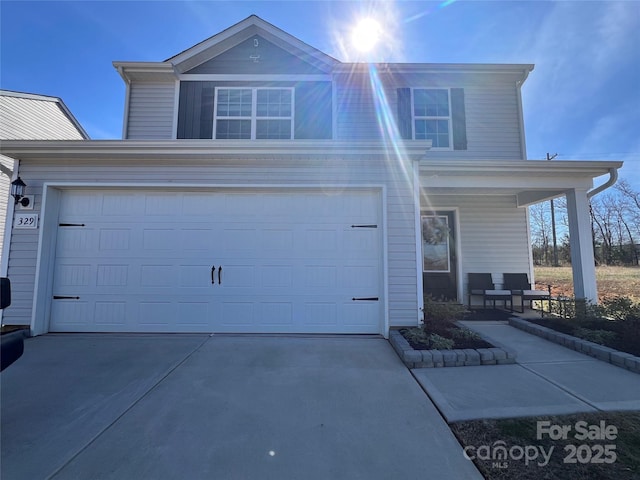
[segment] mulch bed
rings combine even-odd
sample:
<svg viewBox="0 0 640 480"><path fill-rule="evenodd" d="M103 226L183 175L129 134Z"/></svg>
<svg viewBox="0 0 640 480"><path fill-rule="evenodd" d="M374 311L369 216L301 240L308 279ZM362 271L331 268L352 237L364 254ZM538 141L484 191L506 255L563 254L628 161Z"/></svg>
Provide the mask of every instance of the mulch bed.
<svg viewBox="0 0 640 480"><path fill-rule="evenodd" d="M462 338L454 334L454 330L460 331L461 329L453 323L444 321L440 322L436 322L430 321L425 325L425 329L430 333L439 335L445 338L454 340L454 349L467 349L490 348L495 346L481 339L467 338ZM434 348L433 346L427 343L419 342L405 336L405 337L414 350L430 350ZM401 329L400 331L402 334L405 329Z"/></svg>
<svg viewBox="0 0 640 480"><path fill-rule="evenodd" d="M577 336L575 331L579 328L596 331L601 330L612 332L616 334L614 338L600 342L596 342L619 351L625 352L636 356L640 356L640 322L629 320L624 321L620 320L616 321L600 319L580 320L556 318L542 318L538 319L529 319L530 322L570 335ZM587 340L595 340L587 338Z"/></svg>

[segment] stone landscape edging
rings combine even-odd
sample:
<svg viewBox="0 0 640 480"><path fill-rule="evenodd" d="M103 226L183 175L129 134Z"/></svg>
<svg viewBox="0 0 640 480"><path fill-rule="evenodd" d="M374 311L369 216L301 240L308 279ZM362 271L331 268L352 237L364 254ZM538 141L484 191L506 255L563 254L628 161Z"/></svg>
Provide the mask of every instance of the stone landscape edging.
<svg viewBox="0 0 640 480"><path fill-rule="evenodd" d="M408 368L431 368L511 364L516 363L516 355L515 351L481 335L482 339L495 346L491 348L439 350L415 350L398 330L402 328L413 328L411 327L400 327L389 331L389 341L400 358Z"/></svg>
<svg viewBox="0 0 640 480"><path fill-rule="evenodd" d="M623 352L586 340L563 333L522 319L514 318L509 318L509 324L514 327L545 339L576 351L625 369L640 374L640 358L629 353Z"/></svg>

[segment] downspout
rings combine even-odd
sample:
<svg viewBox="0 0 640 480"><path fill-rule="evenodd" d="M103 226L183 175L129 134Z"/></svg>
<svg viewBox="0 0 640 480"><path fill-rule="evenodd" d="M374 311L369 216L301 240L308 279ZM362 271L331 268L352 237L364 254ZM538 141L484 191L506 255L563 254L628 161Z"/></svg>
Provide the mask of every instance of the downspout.
<svg viewBox="0 0 640 480"><path fill-rule="evenodd" d="M3 238L2 252L0 260L0 276L4 277L8 276L8 266L9 252L11 245L11 240L13 225L13 221L15 209L15 203L9 194L8 198L5 221L4 240ZM7 174L12 181L17 179L19 170L19 159L13 159L14 161L13 171L11 175ZM2 323L4 310L0 310L0 324ZM7 173L5 171L3 167L3 173Z"/></svg>
<svg viewBox="0 0 640 480"><path fill-rule="evenodd" d="M6 212L4 236L3 242L2 255L0 259L0 276L7 276L8 270L8 261L11 237L13 225L13 220L15 209L15 202L12 202L13 198L9 195L9 200L7 203L7 208ZM19 159L13 159L14 163L13 171L9 177L11 181L17 179L19 170Z"/></svg>
<svg viewBox="0 0 640 480"><path fill-rule="evenodd" d="M516 81L516 90L520 132L521 154L523 160L527 160L527 154L525 132L524 117L522 97L522 86L533 69L533 65L531 68L526 68L523 72L522 78Z"/></svg>
<svg viewBox="0 0 640 480"><path fill-rule="evenodd" d="M416 266L417 308L417 325L423 324L424 314L423 316L424 304L423 286L422 265L422 245L421 222L421 198L420 189L419 168L420 160L418 159L413 161L413 185L414 207L414 224L415 232Z"/></svg>
<svg viewBox="0 0 640 480"><path fill-rule="evenodd" d="M617 168L610 168L609 173L610 177L605 183L587 192L587 196L589 199L607 189L616 183L618 179L618 172Z"/></svg>
<svg viewBox="0 0 640 480"><path fill-rule="evenodd" d="M129 110L130 98L131 82L124 71L124 69L121 65L117 67L118 72L123 79L125 83L125 101L123 117L123 122L122 139L127 139L128 135L128 128Z"/></svg>
<svg viewBox="0 0 640 480"><path fill-rule="evenodd" d="M413 187L414 218L415 238L416 264L417 308L417 324L423 324L424 314L423 274L422 243L421 214L421 198L420 175L420 157L412 161ZM431 146L430 144L426 149L425 154L421 159L426 159Z"/></svg>

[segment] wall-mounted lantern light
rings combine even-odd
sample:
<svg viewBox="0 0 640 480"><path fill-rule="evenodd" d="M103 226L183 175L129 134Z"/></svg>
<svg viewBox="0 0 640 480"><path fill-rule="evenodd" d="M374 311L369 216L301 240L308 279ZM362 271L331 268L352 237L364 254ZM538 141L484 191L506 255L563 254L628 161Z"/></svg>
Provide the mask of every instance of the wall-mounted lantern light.
<svg viewBox="0 0 640 480"><path fill-rule="evenodd" d="M24 196L24 189L26 185L19 176L18 178L11 183L11 194L15 199L15 204L20 203L23 207L27 207L29 204L29 198Z"/></svg>

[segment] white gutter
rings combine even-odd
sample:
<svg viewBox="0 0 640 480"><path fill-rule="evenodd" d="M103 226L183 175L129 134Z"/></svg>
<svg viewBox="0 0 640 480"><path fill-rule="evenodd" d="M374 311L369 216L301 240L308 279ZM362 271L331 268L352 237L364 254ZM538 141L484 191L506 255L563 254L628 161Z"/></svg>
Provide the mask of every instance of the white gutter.
<svg viewBox="0 0 640 480"><path fill-rule="evenodd" d="M618 172L617 168L610 168L609 173L610 177L605 183L587 192L587 197L590 198L600 193L615 184L618 178Z"/></svg>
<svg viewBox="0 0 640 480"><path fill-rule="evenodd" d="M421 210L421 197L420 174L420 159L426 159L426 155L432 147L432 141L429 141L426 147L424 156L413 160L412 165L413 185L414 217L415 239L416 263L417 310L417 324L422 324L424 317L424 298L422 245Z"/></svg>
<svg viewBox="0 0 640 480"><path fill-rule="evenodd" d="M123 117L122 140L127 139L129 110L130 100L131 81L130 80L124 71L123 66L119 65L116 68L118 72L123 79L125 83L125 101L124 108Z"/></svg>
<svg viewBox="0 0 640 480"><path fill-rule="evenodd" d="M422 267L422 245L421 222L421 199L420 188L419 167L420 159L413 161L413 183L414 205L414 226L415 230L416 268L417 304L417 324L422 324L424 316L423 314L424 306L423 282Z"/></svg>
<svg viewBox="0 0 640 480"><path fill-rule="evenodd" d="M5 225L3 245L2 255L0 259L0 276L6 277L8 270L8 261L13 222L15 207L15 201L9 194L6 211ZM14 166L13 175L10 177L12 181L17 179L19 170L19 160L14 158Z"/></svg>

